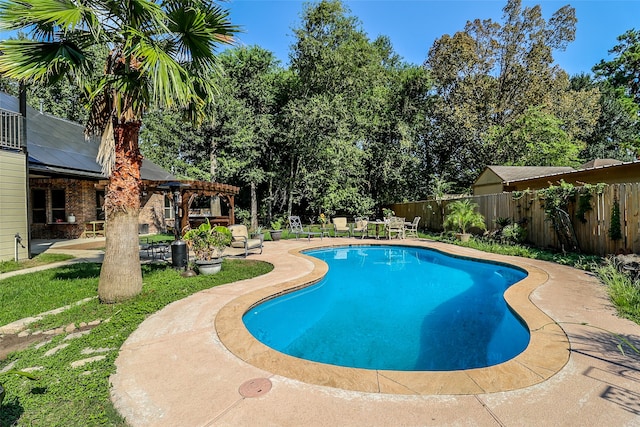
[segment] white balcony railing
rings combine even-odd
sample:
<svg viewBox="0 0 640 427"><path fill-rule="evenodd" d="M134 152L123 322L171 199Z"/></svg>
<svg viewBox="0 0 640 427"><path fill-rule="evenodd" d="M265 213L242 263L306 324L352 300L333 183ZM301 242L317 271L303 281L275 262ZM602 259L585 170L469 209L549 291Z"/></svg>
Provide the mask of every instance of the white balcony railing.
<svg viewBox="0 0 640 427"><path fill-rule="evenodd" d="M0 147L6 148L19 149L24 145L24 119L22 115L18 113L6 110L0 109Z"/></svg>

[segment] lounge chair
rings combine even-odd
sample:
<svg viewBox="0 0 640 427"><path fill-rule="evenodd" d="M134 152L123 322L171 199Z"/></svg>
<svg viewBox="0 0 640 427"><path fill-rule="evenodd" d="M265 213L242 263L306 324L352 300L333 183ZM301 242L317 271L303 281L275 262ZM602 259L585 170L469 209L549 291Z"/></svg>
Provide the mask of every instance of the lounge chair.
<svg viewBox="0 0 640 427"><path fill-rule="evenodd" d="M367 218L361 217L363 218L355 218L355 224L352 230L352 234L355 238L355 233L359 233L361 234L361 238L365 238L365 234L368 238L368 226L369 226Z"/></svg>
<svg viewBox="0 0 640 427"><path fill-rule="evenodd" d="M405 218L399 217L391 217L386 225L385 233L388 239L390 239L395 232L397 238L404 238Z"/></svg>
<svg viewBox="0 0 640 427"><path fill-rule="evenodd" d="M307 236L309 241L312 236L319 236L322 240L323 232L315 232L308 230L304 230L299 216L289 216L289 222L290 232L296 236L296 239L298 239L300 235Z"/></svg>
<svg viewBox="0 0 640 427"><path fill-rule="evenodd" d="M344 234L345 232L350 238L351 234L351 229L348 224L347 222L347 218L345 217L336 217L332 219L332 220L334 227L334 237L337 237L340 233Z"/></svg>
<svg viewBox="0 0 640 427"><path fill-rule="evenodd" d="M254 250L259 249L261 255L263 248L263 238L250 238L248 231L246 226L241 224L236 224L226 227L231 231L232 235L231 248L244 249L244 256L246 257L249 253L250 250Z"/></svg>
<svg viewBox="0 0 640 427"><path fill-rule="evenodd" d="M413 222L409 223L405 223L405 237L413 237L418 238L418 232L417 228L421 218L420 216L415 216Z"/></svg>

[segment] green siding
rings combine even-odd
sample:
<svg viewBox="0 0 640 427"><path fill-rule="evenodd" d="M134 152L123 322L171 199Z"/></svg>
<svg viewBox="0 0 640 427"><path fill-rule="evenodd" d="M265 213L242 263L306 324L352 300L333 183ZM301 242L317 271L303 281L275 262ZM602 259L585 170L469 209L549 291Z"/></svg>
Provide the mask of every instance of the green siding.
<svg viewBox="0 0 640 427"><path fill-rule="evenodd" d="M15 255L15 244L14 237L16 233L20 233L25 248L19 248L18 257L25 260L29 256L27 248L28 230L27 191L27 181L26 161L24 153L0 149L0 261L13 259Z"/></svg>

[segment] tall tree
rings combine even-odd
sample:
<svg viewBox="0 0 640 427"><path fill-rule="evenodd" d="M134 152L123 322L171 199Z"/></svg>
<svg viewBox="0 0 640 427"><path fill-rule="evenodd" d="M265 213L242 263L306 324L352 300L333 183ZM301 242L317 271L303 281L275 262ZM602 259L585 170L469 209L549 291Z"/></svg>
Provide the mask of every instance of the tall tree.
<svg viewBox="0 0 640 427"><path fill-rule="evenodd" d="M496 138L495 127L509 126L530 112L531 107L541 108L561 121L561 129L579 144L581 139L570 131L579 128L576 123L594 123L599 112L585 111L578 117L572 116L564 107L567 103L562 101L569 89L568 75L553 63L552 50L564 49L575 37L575 9L565 6L555 12L549 20L543 19L540 5L523 8L520 0L508 0L503 10L503 19L501 23L490 20L468 22L464 31L441 37L432 46L425 64L434 79L436 99L430 112L430 120L425 135L428 162L433 166L431 171L468 185L486 164L518 163L510 154L517 153L508 147L508 140L502 141ZM597 92L590 96L597 101ZM506 131L499 136L510 134Z"/></svg>
<svg viewBox="0 0 640 427"><path fill-rule="evenodd" d="M592 68L597 77L603 78L610 82L613 87L619 87L624 88L627 95L633 98L636 103L640 106L640 31L632 29L617 37L619 43L608 52L616 57L610 61L602 61Z"/></svg>
<svg viewBox="0 0 640 427"><path fill-rule="evenodd" d="M283 110L284 138L287 144L290 185L289 210L295 204L302 210L315 215L321 212L359 215L373 213L376 197L381 204L401 199L408 189L419 186L419 160L416 156L420 133L413 130L424 118L422 104L428 91L426 72L404 65L394 52L387 37L379 37L373 41L369 40L360 23L339 0L324 0L307 6L303 12L301 25L294 29L296 39L291 52L291 69L298 78L297 93Z"/></svg>
<svg viewBox="0 0 640 427"><path fill-rule="evenodd" d="M47 85L53 84L64 76L71 76L79 87L87 90L91 107L86 129L87 134L101 136L99 159L109 180L105 203L107 227L106 251L99 282L98 293L101 301L110 303L127 299L138 294L142 287L137 234L137 226L140 207L140 169L142 161L138 145L138 137L144 112L151 104L163 107L182 106L195 121L203 106L215 96L212 78L215 68L215 47L220 43L228 43L235 29L228 21L226 12L209 1L191 0L166 1L161 4L148 0L132 0L123 3L97 0L88 5L67 0L9 0L0 4L0 26L5 30L22 30L33 40L8 40L0 43L0 72L12 78ZM98 63L91 62L87 52L94 45L105 46L109 53ZM94 68L100 70L99 78L92 80Z"/></svg>
<svg viewBox="0 0 640 427"><path fill-rule="evenodd" d="M582 159L589 160L600 158L611 158L626 161L634 160L640 153L640 120L638 116L639 106L634 102L633 98L628 95L623 87L614 88L608 80L594 80L590 75L582 74L571 78L571 87L577 91L596 88L600 91L599 104L600 114L597 122L592 132L585 136L584 140L586 144L580 155Z"/></svg>
<svg viewBox="0 0 640 427"><path fill-rule="evenodd" d="M236 135L231 137L226 146L222 173L229 177L234 177L244 184L249 184L250 195L251 227L258 227L258 186L267 181L268 169L265 159L275 132L274 122L277 111L277 93L276 76L279 71L273 53L256 46L227 50L221 55L220 60L232 91L231 95L240 103L244 112L241 121L232 118L237 124ZM225 116L225 112L219 110L218 115Z"/></svg>

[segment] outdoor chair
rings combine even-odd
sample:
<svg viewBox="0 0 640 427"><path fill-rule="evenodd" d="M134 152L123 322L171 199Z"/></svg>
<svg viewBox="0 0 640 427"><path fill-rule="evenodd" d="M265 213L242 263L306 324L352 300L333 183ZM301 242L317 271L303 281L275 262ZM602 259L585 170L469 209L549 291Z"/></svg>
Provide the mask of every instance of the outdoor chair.
<svg viewBox="0 0 640 427"><path fill-rule="evenodd" d="M290 232L296 236L296 239L298 239L300 235L307 236L308 240L313 236L319 236L322 240L323 232L315 232L308 230L304 230L299 216L289 216L289 222Z"/></svg>
<svg viewBox="0 0 640 427"><path fill-rule="evenodd" d="M385 226L385 233L388 239L390 239L395 232L396 237L400 238L404 238L405 218L399 217L391 217L388 222Z"/></svg>
<svg viewBox="0 0 640 427"><path fill-rule="evenodd" d="M231 248L235 248L244 249L244 256L246 257L249 253L250 250L258 250L261 255L263 248L263 242L262 235L260 235L260 238L250 238L248 231L246 226L241 224L235 224L227 227L231 232L232 235Z"/></svg>
<svg viewBox="0 0 640 427"><path fill-rule="evenodd" d="M360 218L355 218L355 224L352 230L352 235L355 237L356 232L361 234L361 238L365 238L365 234L368 238L368 229L369 225L368 223L368 219L364 217Z"/></svg>
<svg viewBox="0 0 640 427"><path fill-rule="evenodd" d="M404 231L405 235L405 237L413 237L418 238L418 225L420 221L421 217L419 216L415 216L413 222L408 223L410 222L405 223Z"/></svg>
<svg viewBox="0 0 640 427"><path fill-rule="evenodd" d="M351 234L351 229L348 224L347 222L347 218L345 217L336 217L332 219L332 220L334 227L334 237L337 237L340 233L344 234L345 232L350 238Z"/></svg>

